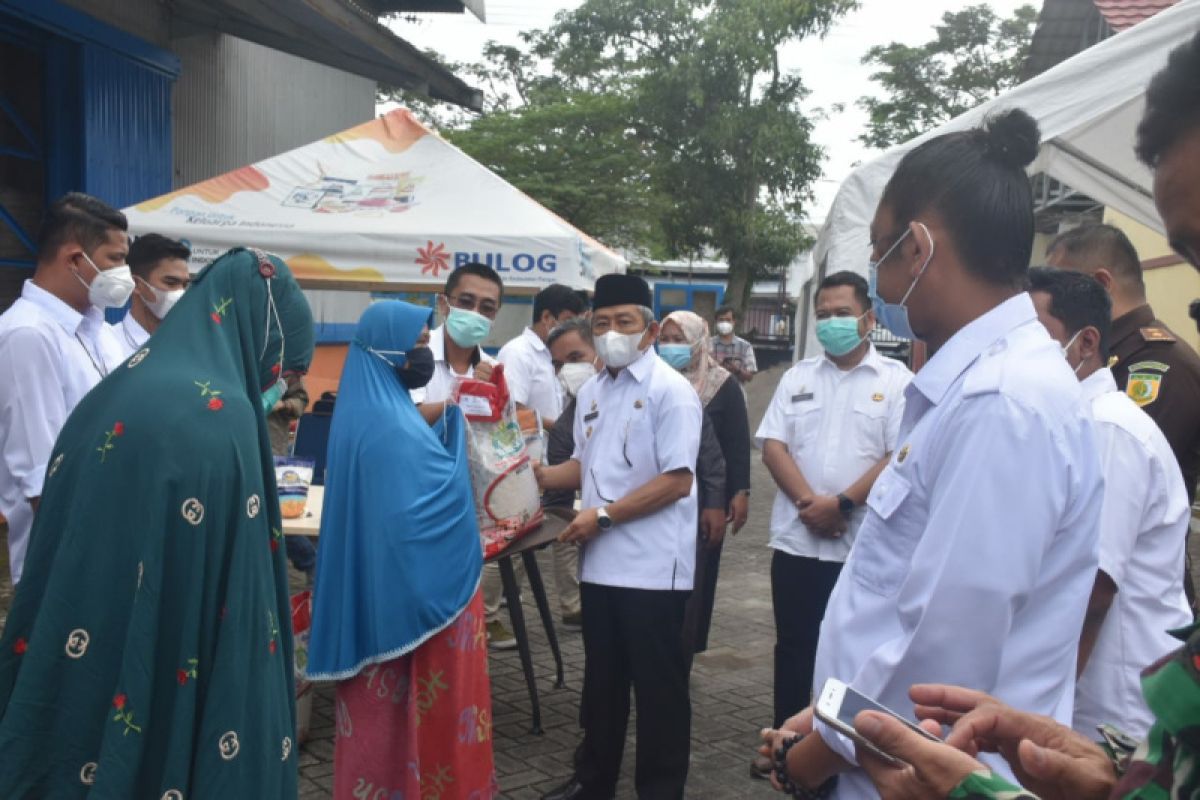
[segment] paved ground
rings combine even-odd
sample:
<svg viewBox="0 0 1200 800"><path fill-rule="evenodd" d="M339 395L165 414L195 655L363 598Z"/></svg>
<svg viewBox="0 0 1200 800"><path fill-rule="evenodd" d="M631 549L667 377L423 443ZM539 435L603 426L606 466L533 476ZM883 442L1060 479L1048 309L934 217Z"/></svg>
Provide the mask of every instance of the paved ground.
<svg viewBox="0 0 1200 800"><path fill-rule="evenodd" d="M748 767L760 728L771 723L773 625L770 604L768 525L773 485L755 450L753 457L751 518L745 529L724 548L709 652L695 658L691 683L693 703L692 760L687 797L701 800L778 797L766 783L749 778ZM529 700L516 650L491 655L496 766L503 797L518 800L537 797L570 777L579 733L577 718L583 673L582 636L558 629L566 673L566 689L554 689L554 662L529 591L524 604L542 709L544 735L531 734ZM332 693L327 689L319 691L314 701L312 739L302 748L300 798L328 798L332 777L333 722ZM751 424L757 425L782 370L777 369L758 377L750 386ZM635 717L631 717L619 798L633 798L634 740ZM545 552L538 559L552 606L556 609L552 567Z"/></svg>
<svg viewBox="0 0 1200 800"><path fill-rule="evenodd" d="M688 798L717 800L777 797L765 783L749 778L747 769L759 728L770 723L773 631L769 587L768 517L774 488L755 452L752 476L754 491L750 521L740 535L725 545L709 652L696 658L691 682L693 703L692 758ZM504 797L513 799L536 798L570 776L572 754L578 741L577 714L583 667L582 643L579 634L559 630L566 670L566 689L554 689L553 661L530 598L525 606L542 704L544 735L531 735L529 702L516 651L492 654L495 749L497 770ZM302 749L300 798L331 798L333 739L332 689L322 686L314 695L311 737ZM755 380L750 391L751 423L756 427L782 370L776 368ZM0 627L11 598L5 550L0 546ZM633 728L632 719L619 798L632 798ZM1200 536L1192 536L1193 564L1200 568ZM544 560L541 573L548 578L554 573ZM553 579L546 586L554 603Z"/></svg>

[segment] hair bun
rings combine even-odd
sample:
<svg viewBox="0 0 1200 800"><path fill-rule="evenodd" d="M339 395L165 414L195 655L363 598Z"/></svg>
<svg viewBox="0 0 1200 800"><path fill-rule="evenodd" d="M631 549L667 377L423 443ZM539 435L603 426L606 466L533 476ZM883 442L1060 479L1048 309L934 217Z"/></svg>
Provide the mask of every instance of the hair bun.
<svg viewBox="0 0 1200 800"><path fill-rule="evenodd" d="M1037 156L1040 144L1040 131L1036 120L1022 109L1013 108L995 113L986 119L983 126L986 137L989 154L1006 165L1021 169L1032 163Z"/></svg>

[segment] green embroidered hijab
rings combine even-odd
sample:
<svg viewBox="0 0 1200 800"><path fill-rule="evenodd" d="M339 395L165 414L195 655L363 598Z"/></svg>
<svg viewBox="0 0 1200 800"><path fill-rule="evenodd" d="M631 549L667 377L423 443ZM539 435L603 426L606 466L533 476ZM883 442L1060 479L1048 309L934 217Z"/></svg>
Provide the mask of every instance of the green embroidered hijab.
<svg viewBox="0 0 1200 800"><path fill-rule="evenodd" d="M268 800L297 796L297 770L291 629L286 567L271 451L260 395L284 373L306 371L313 347L312 316L300 289L283 263L260 253L235 249L204 269L149 342L84 398L66 422L51 457L24 572L0 645L0 797Z"/></svg>

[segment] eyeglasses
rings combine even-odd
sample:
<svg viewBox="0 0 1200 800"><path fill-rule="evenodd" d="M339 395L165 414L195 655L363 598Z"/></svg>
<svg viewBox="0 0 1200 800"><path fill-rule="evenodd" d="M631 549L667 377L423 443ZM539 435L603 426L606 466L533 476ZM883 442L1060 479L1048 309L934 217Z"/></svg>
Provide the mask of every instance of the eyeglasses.
<svg viewBox="0 0 1200 800"><path fill-rule="evenodd" d="M494 319L499 309L499 304L489 299L481 300L472 294L464 292L453 297L446 295L447 302L454 307L464 310L476 312L490 319Z"/></svg>

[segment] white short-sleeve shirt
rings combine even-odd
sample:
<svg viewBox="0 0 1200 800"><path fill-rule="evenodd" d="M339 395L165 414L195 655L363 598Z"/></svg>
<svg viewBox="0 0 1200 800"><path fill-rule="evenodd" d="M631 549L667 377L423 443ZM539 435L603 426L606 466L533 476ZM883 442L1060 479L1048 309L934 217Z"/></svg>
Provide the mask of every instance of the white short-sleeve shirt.
<svg viewBox="0 0 1200 800"><path fill-rule="evenodd" d="M887 454L894 451L904 407L904 391L913 375L900 361L882 357L872 344L862 361L850 370L842 370L824 355L798 362L783 375L755 437L761 446L767 438L782 442L813 491L823 496L842 493ZM778 490L772 511L770 547L789 554L827 561L845 561L866 511L862 506L851 514L846 534L836 539L813 535L800 520L798 510L784 492Z"/></svg>
<svg viewBox="0 0 1200 800"><path fill-rule="evenodd" d="M562 387L556 376L548 347L532 329L527 327L522 334L504 345L498 353L497 360L505 366L504 373L511 397L515 402L537 411L544 419L555 420L562 412L564 399Z"/></svg>
<svg viewBox="0 0 1200 800"><path fill-rule="evenodd" d="M17 301L0 316L0 511L8 521L10 564L14 582L19 581L33 516L28 500L41 496L43 479L55 441L70 412L100 379L124 360L124 353L99 309L89 308L82 314L57 297L27 280Z"/></svg>
<svg viewBox="0 0 1200 800"><path fill-rule="evenodd" d="M1071 723L1075 688L1074 676L1081 626L1098 562L1098 531L1103 484L1093 430L1078 381L1036 315L1030 296L1022 292L963 327L935 353L909 384L897 449L870 492L866 518L830 598L821 627L814 675L817 692L828 678L837 678L899 713L913 715L909 687L916 683L950 683L984 691L1015 707ZM862 769L844 772L835 795L841 799L879 797ZM819 721L815 729L840 756L855 764L854 743ZM1012 776L1003 759L986 754L982 759L1001 774Z"/></svg>
<svg viewBox="0 0 1200 800"><path fill-rule="evenodd" d="M1179 645L1166 631L1190 624L1192 619L1184 591L1182 568L1190 516L1186 489L1170 446L1155 422L1123 392L1119 390L1109 369L1098 370L1082 382L1084 398L1092 410L1105 486L1100 525L1099 568L1111 577L1118 589L1076 690L1075 729L1095 739L1099 723L1110 722L1138 740L1146 735L1154 719L1141 693L1140 672Z"/></svg>
<svg viewBox="0 0 1200 800"><path fill-rule="evenodd" d="M596 508L620 499L662 474L682 468L694 472L698 455L703 410L694 388L679 372L664 363L652 348L614 377L605 369L582 386L577 399L574 424L575 460L580 461L582 477L582 508ZM698 521L696 481L688 496L639 519L619 523L582 546L579 559L580 581L616 587L661 590L687 590L692 589Z"/></svg>
<svg viewBox="0 0 1200 800"><path fill-rule="evenodd" d="M435 361L435 369L433 377L425 387L410 390L410 395L416 405L425 402L434 403L448 400L457 379L471 377L471 370L463 374L456 373L445 358L444 326L438 326L430 332L429 346ZM477 346L477 353L479 362L491 364L498 362Z"/></svg>
<svg viewBox="0 0 1200 800"><path fill-rule="evenodd" d="M151 334L144 329L137 321L131 312L127 312L120 322L110 326L117 342L126 359L142 347L149 338Z"/></svg>

